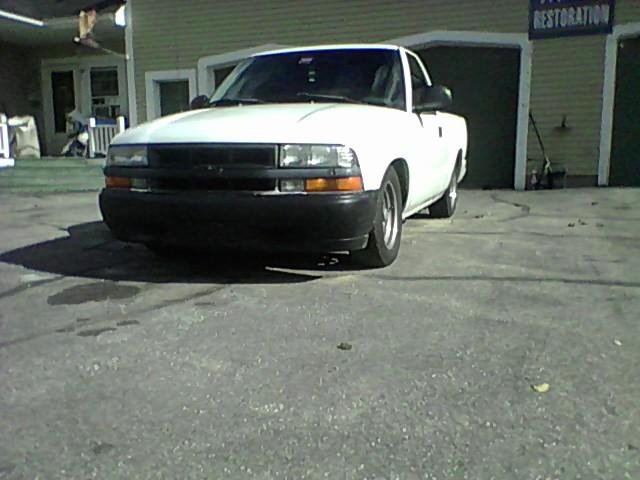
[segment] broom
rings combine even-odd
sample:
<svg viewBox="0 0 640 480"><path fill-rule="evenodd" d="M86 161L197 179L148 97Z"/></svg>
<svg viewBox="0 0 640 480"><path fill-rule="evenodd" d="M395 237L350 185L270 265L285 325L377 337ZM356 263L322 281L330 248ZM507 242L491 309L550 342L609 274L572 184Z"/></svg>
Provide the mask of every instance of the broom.
<svg viewBox="0 0 640 480"><path fill-rule="evenodd" d="M547 185L551 185L550 178L551 167L551 163L546 151L543 141L536 122L532 112L530 110L529 114L529 118L534 128L535 133L543 156L543 163L540 175L536 177L534 181L532 178L532 186L535 190L542 188L543 184L542 180L545 179ZM535 169L532 175L535 175Z"/></svg>

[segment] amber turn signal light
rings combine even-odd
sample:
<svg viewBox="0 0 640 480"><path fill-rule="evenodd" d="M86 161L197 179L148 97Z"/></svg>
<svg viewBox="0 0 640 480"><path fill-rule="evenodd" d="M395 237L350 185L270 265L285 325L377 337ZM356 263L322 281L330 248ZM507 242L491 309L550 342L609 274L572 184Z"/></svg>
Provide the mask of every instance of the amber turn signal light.
<svg viewBox="0 0 640 480"><path fill-rule="evenodd" d="M132 184L131 178L121 177L105 176L105 184L107 188L131 188Z"/></svg>
<svg viewBox="0 0 640 480"><path fill-rule="evenodd" d="M337 178L323 178L307 179L305 182L305 192L355 192L363 190L363 184L361 176L353 176L355 177Z"/></svg>

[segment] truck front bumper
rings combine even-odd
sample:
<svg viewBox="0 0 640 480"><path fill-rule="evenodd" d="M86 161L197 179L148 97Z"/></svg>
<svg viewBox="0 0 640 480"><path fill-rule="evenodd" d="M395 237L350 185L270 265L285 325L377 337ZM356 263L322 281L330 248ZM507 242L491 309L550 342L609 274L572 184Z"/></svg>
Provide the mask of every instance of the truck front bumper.
<svg viewBox="0 0 640 480"><path fill-rule="evenodd" d="M291 194L270 195L245 192L188 192L162 193L140 192L115 188L106 188L100 193L99 206L105 222L117 239L130 242L159 245L181 245L193 247L220 248L237 247L264 250L315 251L321 252L358 250L365 247L374 222L378 193L374 191L353 193Z"/></svg>

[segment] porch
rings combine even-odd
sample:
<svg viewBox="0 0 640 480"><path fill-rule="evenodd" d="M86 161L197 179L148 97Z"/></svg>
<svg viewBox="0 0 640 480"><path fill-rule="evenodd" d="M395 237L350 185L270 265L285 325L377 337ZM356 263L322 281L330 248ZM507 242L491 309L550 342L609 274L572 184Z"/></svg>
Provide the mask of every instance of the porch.
<svg viewBox="0 0 640 480"><path fill-rule="evenodd" d="M78 10L92 6L91 1L64 2L65 8L53 5L37 9L37 14L45 18L31 23L9 19L0 15L0 114L5 114L9 119L18 117L33 118L36 137L35 143L39 148L43 158L58 156L78 125L68 119L68 115L72 112L87 123L92 116L98 125L111 124L115 126L120 115L128 125L129 112L125 58L124 28L115 23L115 10L120 2L114 1L111 9L101 11L93 32L100 45L100 49L90 48L73 42L74 37L78 35ZM0 138L0 157L16 157L15 146L11 155L3 154L6 147ZM8 2L15 9L29 7L30 1L16 7L14 2ZM8 8L4 2L0 0L0 12ZM23 15L29 14L28 10L14 12Z"/></svg>

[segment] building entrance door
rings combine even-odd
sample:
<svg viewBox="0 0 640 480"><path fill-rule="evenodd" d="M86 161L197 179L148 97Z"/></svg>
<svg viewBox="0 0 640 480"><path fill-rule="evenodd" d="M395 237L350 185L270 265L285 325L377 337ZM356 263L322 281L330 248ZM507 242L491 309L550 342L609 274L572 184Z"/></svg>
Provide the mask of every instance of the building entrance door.
<svg viewBox="0 0 640 480"><path fill-rule="evenodd" d="M616 75L616 84L610 171L610 186L640 186L640 124L638 120L640 116L640 37L621 40L618 45L618 55Z"/></svg>
<svg viewBox="0 0 640 480"><path fill-rule="evenodd" d="M68 140L67 123L67 115L79 105L79 76L77 67L57 67L46 69L43 73L43 92L45 92L44 103L44 117L46 142L48 155L57 155Z"/></svg>
<svg viewBox="0 0 640 480"><path fill-rule="evenodd" d="M468 171L462 186L470 188L514 188L520 65L520 50L516 48L508 48L461 46L430 46L417 52L428 67L433 83L445 85L453 90L453 103L452 112L463 116L467 119L469 134L468 161Z"/></svg>

